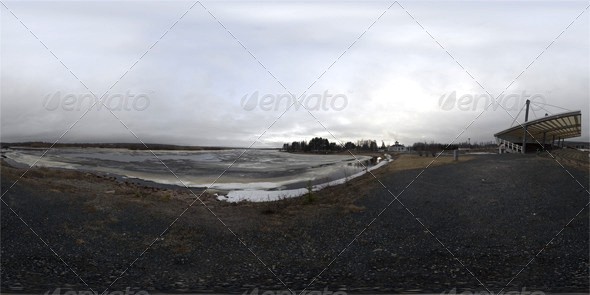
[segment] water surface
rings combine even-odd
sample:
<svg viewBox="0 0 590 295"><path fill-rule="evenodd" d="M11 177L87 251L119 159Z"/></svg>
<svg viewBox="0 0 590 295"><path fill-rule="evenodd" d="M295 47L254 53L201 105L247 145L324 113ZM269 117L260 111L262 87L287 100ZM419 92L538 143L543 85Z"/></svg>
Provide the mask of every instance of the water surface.
<svg viewBox="0 0 590 295"><path fill-rule="evenodd" d="M40 159L45 149L12 149L5 153L8 158L22 164L30 165L36 162L38 166L54 167L111 173L131 178L135 178L159 183L204 188L208 187L221 190L279 190L305 187L310 180L315 185L349 177L363 170L358 161L367 161L370 157L364 156L336 155L296 154L281 152L277 150L239 149L200 151L140 151L121 149L91 148L59 148L51 150Z"/></svg>

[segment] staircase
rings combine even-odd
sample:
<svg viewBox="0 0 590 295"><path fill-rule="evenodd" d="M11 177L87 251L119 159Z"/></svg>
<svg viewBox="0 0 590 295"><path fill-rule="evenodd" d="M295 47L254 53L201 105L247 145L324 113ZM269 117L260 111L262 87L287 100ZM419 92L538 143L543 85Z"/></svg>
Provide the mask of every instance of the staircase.
<svg viewBox="0 0 590 295"><path fill-rule="evenodd" d="M498 153L522 153L522 146L518 144L512 143L512 142L497 138L497 142L499 146L498 151Z"/></svg>

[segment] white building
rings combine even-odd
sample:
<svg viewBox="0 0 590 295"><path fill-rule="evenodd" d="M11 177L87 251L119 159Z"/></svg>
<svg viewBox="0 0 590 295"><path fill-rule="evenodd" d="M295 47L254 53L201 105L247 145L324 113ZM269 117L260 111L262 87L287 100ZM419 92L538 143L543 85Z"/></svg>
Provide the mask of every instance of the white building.
<svg viewBox="0 0 590 295"><path fill-rule="evenodd" d="M391 152L407 152L411 151L411 147L407 147L402 144L399 144L398 140L397 142L396 140L395 144L388 147L388 151Z"/></svg>

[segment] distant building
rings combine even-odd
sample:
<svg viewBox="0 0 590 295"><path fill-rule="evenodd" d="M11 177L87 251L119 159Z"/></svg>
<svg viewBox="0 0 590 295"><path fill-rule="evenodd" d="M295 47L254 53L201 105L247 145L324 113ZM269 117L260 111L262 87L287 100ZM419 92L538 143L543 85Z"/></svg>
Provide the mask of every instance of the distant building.
<svg viewBox="0 0 590 295"><path fill-rule="evenodd" d="M407 147L402 144L398 144L400 143L397 141L395 141L395 144L388 147L388 151L391 152L409 152L411 151L411 147Z"/></svg>

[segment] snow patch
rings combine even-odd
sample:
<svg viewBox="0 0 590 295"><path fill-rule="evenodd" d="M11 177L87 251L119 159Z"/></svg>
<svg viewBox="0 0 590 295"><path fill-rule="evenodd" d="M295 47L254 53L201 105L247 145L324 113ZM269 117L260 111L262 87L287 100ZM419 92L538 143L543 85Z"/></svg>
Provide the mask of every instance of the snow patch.
<svg viewBox="0 0 590 295"><path fill-rule="evenodd" d="M248 201L253 202L259 202L274 201L282 199L303 196L308 192L308 188L298 188L300 189L278 190L237 190L229 191L226 196L221 195L217 195L217 200L223 201L234 202ZM312 186L312 191L318 191L324 188L343 184L350 180L362 176L368 172L379 168L393 161L389 156L386 160L381 161L375 165L367 168L367 169L344 178Z"/></svg>

